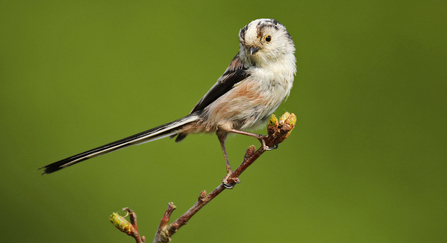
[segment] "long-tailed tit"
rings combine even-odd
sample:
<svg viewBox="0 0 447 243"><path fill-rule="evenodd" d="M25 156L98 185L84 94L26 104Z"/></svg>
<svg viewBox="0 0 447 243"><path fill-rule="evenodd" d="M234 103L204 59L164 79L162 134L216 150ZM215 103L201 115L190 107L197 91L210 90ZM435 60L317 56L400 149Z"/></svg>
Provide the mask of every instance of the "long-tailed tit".
<svg viewBox="0 0 447 243"><path fill-rule="evenodd" d="M295 47L291 37L284 26L274 19L259 19L253 21L244 27L239 33L240 48L238 53L231 62L229 66L213 87L203 96L192 110L189 115L169 123L67 158L61 160L43 167L45 175L70 166L90 158L130 146L147 142L166 137L176 137L175 142L181 142L188 134L203 133L216 133L221 145L225 158L228 176L232 173L224 145L228 133L233 133L247 135L259 139L264 147L264 136L244 131L254 129L264 124L270 116L290 93L296 71Z"/></svg>

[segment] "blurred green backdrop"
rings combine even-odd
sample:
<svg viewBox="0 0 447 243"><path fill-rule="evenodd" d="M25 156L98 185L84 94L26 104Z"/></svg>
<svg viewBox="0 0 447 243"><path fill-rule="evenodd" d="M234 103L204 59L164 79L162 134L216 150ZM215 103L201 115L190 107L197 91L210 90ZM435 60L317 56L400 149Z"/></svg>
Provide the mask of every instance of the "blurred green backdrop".
<svg viewBox="0 0 447 243"><path fill-rule="evenodd" d="M237 31L252 20L264 17L275 18L286 25L297 46L298 71L291 95L275 114L291 111L298 115L298 125L291 137L276 150L265 154L241 177L242 183L233 190L227 191L206 207L173 237L174 242L396 242L447 242L446 116L447 60L447 1L264 1L255 2L227 1L176 2L162 1L0 1L1 168L0 177L2 219L0 225L0 241L5 242L80 242L134 242L130 238L119 232L107 220L111 213L127 205L138 213L141 233L151 241L168 202L173 201L178 207L173 216L177 218L195 202L201 190L211 191L218 185L225 172L221 151L216 136L191 136L179 145L168 139L133 147L100 157L48 176L41 176L38 167L186 115L223 72L238 49ZM237 136L228 140L229 156L234 165L242 159L245 149L252 144L259 145L253 139Z"/></svg>

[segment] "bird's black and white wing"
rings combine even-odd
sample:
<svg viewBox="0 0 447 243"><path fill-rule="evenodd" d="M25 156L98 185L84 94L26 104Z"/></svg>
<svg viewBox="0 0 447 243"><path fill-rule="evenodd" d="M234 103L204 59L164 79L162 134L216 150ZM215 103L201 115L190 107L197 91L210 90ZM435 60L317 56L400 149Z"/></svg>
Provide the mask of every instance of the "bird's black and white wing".
<svg viewBox="0 0 447 243"><path fill-rule="evenodd" d="M238 83L250 76L249 72L246 72L248 68L243 65L239 57L238 53L231 62L229 66L223 74L218 80L211 88L199 101L195 106L190 113L191 115L196 112L199 113L205 108L216 100L223 95L229 91ZM175 141L179 142L186 138L187 134L180 133L178 134L171 135L171 138L176 137Z"/></svg>
<svg viewBox="0 0 447 243"><path fill-rule="evenodd" d="M229 66L223 74L218 80L214 86L203 96L195 106L191 112L191 113L202 110L213 102L220 97L229 91L238 83L250 76L250 75L247 71L247 67L244 66L241 61L238 53L233 59Z"/></svg>

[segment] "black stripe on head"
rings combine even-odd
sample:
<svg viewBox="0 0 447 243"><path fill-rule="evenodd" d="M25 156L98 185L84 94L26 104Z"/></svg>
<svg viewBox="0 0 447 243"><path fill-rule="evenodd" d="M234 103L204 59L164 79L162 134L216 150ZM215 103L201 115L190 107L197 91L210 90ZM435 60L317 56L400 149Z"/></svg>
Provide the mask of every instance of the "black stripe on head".
<svg viewBox="0 0 447 243"><path fill-rule="evenodd" d="M257 25L257 34L258 38L262 37L262 33L264 28L267 27L271 27L276 29L276 30L280 29L278 27L279 22L274 19L268 19L270 20L260 21Z"/></svg>
<svg viewBox="0 0 447 243"><path fill-rule="evenodd" d="M248 28L248 23L247 25L243 27L244 28L240 31L239 36L240 40L243 42L245 42L245 35Z"/></svg>
<svg viewBox="0 0 447 243"><path fill-rule="evenodd" d="M264 25L268 25L271 24L271 26L272 26L276 29L278 29L277 25L279 25L277 24L281 25L281 23L278 23L280 22L274 19L269 19L265 21L264 24ZM262 22L258 23L261 24L261 23Z"/></svg>

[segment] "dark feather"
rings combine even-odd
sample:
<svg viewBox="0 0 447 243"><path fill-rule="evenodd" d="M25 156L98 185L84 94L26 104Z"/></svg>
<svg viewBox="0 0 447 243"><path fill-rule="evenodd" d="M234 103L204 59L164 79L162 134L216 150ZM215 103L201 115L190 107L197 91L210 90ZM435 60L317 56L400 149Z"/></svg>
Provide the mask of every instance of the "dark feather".
<svg viewBox="0 0 447 243"><path fill-rule="evenodd" d="M133 145L151 141L168 136L175 134L176 131L180 130L182 126L189 124L189 123L197 121L200 117L195 114L190 114L190 115L172 122L163 125L134 135L111 143L98 147L76 155L69 157L45 166L39 169L44 169L44 174L49 174L67 167L78 163L88 159L94 157L108 153L123 148Z"/></svg>
<svg viewBox="0 0 447 243"><path fill-rule="evenodd" d="M232 89L234 85L238 83L251 75L245 70L247 70L241 62L239 58L239 53L233 59L229 66L224 73L218 80L214 86L202 97L190 113L198 112L199 113L205 108L212 103L217 99ZM176 137L175 141L180 142L187 137L187 134L180 133L169 136L172 138Z"/></svg>
<svg viewBox="0 0 447 243"><path fill-rule="evenodd" d="M236 84L250 76L250 74L245 70L247 70L241 62L239 58L239 53L233 59L229 66L224 73L219 79L215 85L208 91L196 105L191 112L191 113L202 110L224 94L231 90L234 86Z"/></svg>

